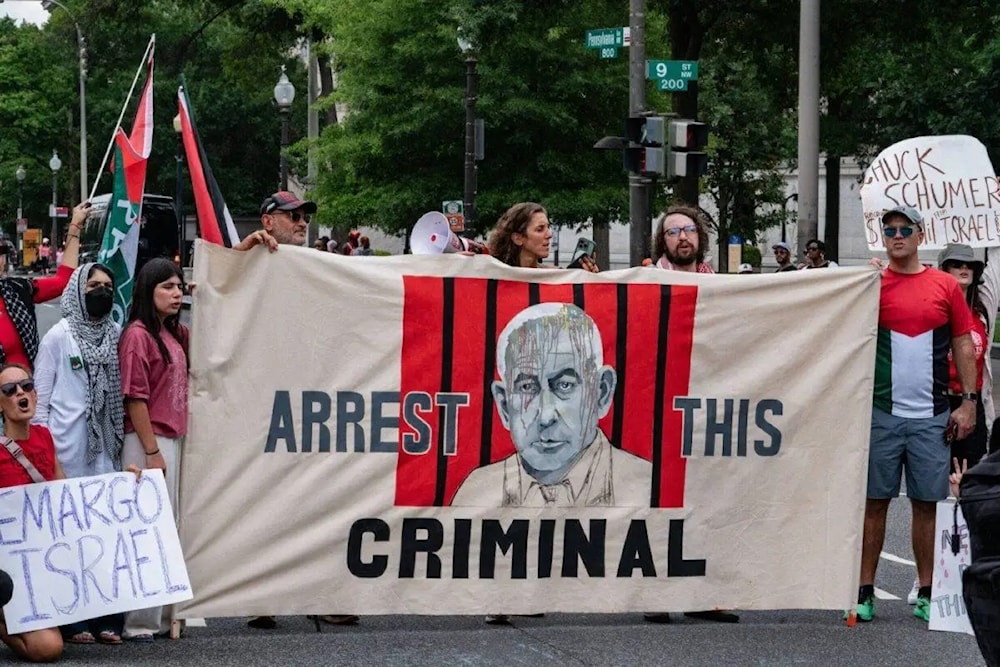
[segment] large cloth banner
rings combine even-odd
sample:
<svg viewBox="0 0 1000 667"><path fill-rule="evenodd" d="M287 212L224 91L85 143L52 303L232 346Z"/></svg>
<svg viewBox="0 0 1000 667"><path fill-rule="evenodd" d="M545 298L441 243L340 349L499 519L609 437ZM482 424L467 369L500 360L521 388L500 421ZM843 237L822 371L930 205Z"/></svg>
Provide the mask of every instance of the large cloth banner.
<svg viewBox="0 0 1000 667"><path fill-rule="evenodd" d="M192 598L192 594L162 471L146 469L138 481L133 473L117 473L0 489L0 562L14 582L14 598L3 608L8 631L14 633L58 626L115 613L174 603Z"/></svg>
<svg viewBox="0 0 1000 667"><path fill-rule="evenodd" d="M920 211L924 220L925 237L921 248L940 249L951 243L961 243L976 247L1000 247L1000 185L985 147L974 137L962 135L916 137L899 142L883 150L865 171L861 190L865 235L870 250L884 250L881 217L886 211L901 205L910 206Z"/></svg>
<svg viewBox="0 0 1000 667"><path fill-rule="evenodd" d="M240 252L201 242L196 253L191 360L191 421L182 465L180 534L196 597L177 611L181 617L319 613L410 614L667 611L699 609L850 608L856 598L865 490L879 287L873 267L755 276L692 275L647 268L592 274L584 271L510 268L487 256L344 257L291 246Z"/></svg>

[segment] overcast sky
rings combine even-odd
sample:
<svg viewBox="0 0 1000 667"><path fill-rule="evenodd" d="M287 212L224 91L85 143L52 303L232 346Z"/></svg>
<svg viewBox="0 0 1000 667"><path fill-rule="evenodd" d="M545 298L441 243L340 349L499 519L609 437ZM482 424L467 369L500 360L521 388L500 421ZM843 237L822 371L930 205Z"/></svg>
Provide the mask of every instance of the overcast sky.
<svg viewBox="0 0 1000 667"><path fill-rule="evenodd" d="M10 16L18 20L22 20L41 25L46 22L50 13L43 9L40 0L4 0L0 5L0 16Z"/></svg>

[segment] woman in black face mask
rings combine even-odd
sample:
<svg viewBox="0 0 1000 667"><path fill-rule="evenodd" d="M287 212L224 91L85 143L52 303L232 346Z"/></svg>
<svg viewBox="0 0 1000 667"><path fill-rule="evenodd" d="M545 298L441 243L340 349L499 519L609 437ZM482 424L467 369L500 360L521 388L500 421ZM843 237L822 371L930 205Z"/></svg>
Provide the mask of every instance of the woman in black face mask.
<svg viewBox="0 0 1000 667"><path fill-rule="evenodd" d="M123 443L124 412L117 345L121 329L110 318L114 295L114 284L110 270L99 264L87 263L73 271L61 300L62 318L42 339L36 359L34 379L38 402L34 422L47 426L53 437L57 458L67 478L97 475L122 470L121 455ZM122 614L66 626L62 631L68 643L121 643Z"/></svg>

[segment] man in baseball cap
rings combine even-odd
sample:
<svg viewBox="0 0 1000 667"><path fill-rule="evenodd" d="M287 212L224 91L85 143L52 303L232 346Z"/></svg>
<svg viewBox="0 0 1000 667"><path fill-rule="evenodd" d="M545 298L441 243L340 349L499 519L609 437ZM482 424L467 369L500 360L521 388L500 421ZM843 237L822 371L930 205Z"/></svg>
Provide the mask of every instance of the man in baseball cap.
<svg viewBox="0 0 1000 667"><path fill-rule="evenodd" d="M791 252L790 247L786 242L782 241L773 245L772 247L778 267L777 272L794 271L798 269L791 261Z"/></svg>
<svg viewBox="0 0 1000 667"><path fill-rule="evenodd" d="M886 226L893 217L902 217L910 224L918 226L923 231L923 222L922 217L919 211L912 207L904 205L900 205L887 211L882 215L882 224Z"/></svg>
<svg viewBox="0 0 1000 667"><path fill-rule="evenodd" d="M234 249L241 250L248 250L259 244L266 244L273 253L279 244L304 245L307 235L309 216L317 211L317 207L314 202L301 199L289 191L278 191L264 199L260 208L262 229L251 234L242 240Z"/></svg>

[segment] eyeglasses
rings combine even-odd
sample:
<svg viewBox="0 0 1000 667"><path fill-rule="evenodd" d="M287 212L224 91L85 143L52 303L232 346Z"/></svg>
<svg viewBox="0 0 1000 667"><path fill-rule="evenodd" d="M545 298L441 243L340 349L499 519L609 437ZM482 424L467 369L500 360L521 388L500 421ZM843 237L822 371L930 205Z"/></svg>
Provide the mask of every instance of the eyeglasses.
<svg viewBox="0 0 1000 667"><path fill-rule="evenodd" d="M680 227L674 227L665 229L664 234L669 237L677 237L682 232L689 235L697 233L697 226L693 224Z"/></svg>
<svg viewBox="0 0 1000 667"><path fill-rule="evenodd" d="M7 397L10 397L15 395L19 386L24 392L30 392L34 390L35 384L32 379L26 379L20 381L7 383L0 385L0 393Z"/></svg>
<svg viewBox="0 0 1000 667"><path fill-rule="evenodd" d="M307 224L311 220L309 215L298 212L279 211L286 214L290 217L293 222L298 222L304 220ZM276 210L272 215L278 212Z"/></svg>
<svg viewBox="0 0 1000 667"><path fill-rule="evenodd" d="M904 238L908 238L915 232L914 227L910 226L900 227L894 227L888 226L883 229L885 237L889 238L893 238L897 236L900 236Z"/></svg>
<svg viewBox="0 0 1000 667"><path fill-rule="evenodd" d="M945 263L945 270L960 269L974 269L971 265L963 261L950 260Z"/></svg>

